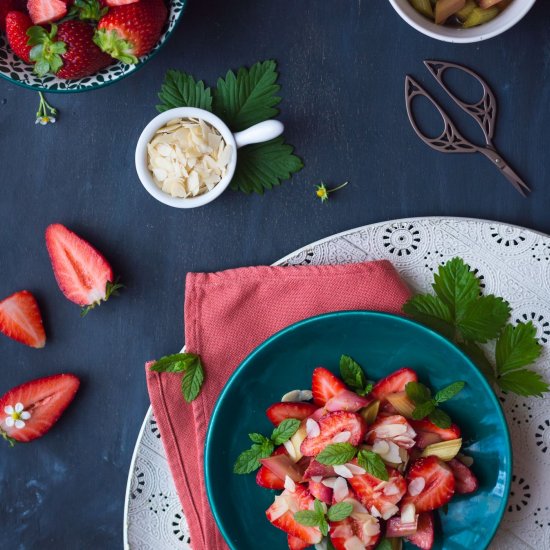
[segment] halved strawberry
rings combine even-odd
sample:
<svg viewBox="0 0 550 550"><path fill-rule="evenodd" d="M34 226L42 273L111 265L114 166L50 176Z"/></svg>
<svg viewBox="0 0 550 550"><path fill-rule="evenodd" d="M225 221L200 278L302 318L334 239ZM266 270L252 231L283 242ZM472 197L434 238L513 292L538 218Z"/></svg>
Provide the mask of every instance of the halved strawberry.
<svg viewBox="0 0 550 550"><path fill-rule="evenodd" d="M330 371L323 367L318 367L313 371L312 382L312 387L313 399L316 404L321 407L325 405L330 399L334 397L347 388L343 381L338 378Z"/></svg>
<svg viewBox="0 0 550 550"><path fill-rule="evenodd" d="M304 402L280 402L272 405L266 410L266 414L269 420L277 427L283 420L290 418L301 420L307 418L317 410L316 406L310 403Z"/></svg>
<svg viewBox="0 0 550 550"><path fill-rule="evenodd" d="M302 443L300 449L303 455L308 456L315 456L321 452L326 446L332 443L335 436L344 432L349 432L349 438L347 441L352 445L357 446L362 440L365 434L366 428L366 424L363 418L356 413L340 411L338 412L329 413L320 419L318 423L320 430L319 436L314 437L308 436Z"/></svg>
<svg viewBox="0 0 550 550"><path fill-rule="evenodd" d="M416 372L409 368L403 368L394 372L376 383L373 388L371 394L375 399L382 400L389 394L404 391L407 383L419 380Z"/></svg>
<svg viewBox="0 0 550 550"><path fill-rule="evenodd" d="M355 475L347 481L354 491L362 505L366 507L370 514L387 519L393 515L398 511L397 505L401 500L406 491L407 487L405 480L401 474L396 470L392 468L388 468L389 478L387 482L379 479L367 473L360 475Z"/></svg>
<svg viewBox="0 0 550 550"><path fill-rule="evenodd" d="M309 510L313 505L314 499L306 489L300 485L296 485L294 493L286 490L278 496L266 512L267 519L276 527L293 536L302 540L310 545L319 543L323 537L318 527L311 527L305 526L297 522L294 518L294 511L301 510Z"/></svg>
<svg viewBox="0 0 550 550"><path fill-rule="evenodd" d="M297 537L291 536L293 535L288 535L287 540L289 550L304 550L309 547L312 545L308 543Z"/></svg>
<svg viewBox="0 0 550 550"><path fill-rule="evenodd" d="M407 537L406 539L414 545L423 550L431 550L434 542L434 525L432 512L425 512L418 515L418 527L415 534Z"/></svg>
<svg viewBox="0 0 550 550"><path fill-rule="evenodd" d="M343 410L341 411L355 412L369 405L374 399L370 397L362 397L347 389L340 392L335 396L328 400L325 406L326 410L331 412Z"/></svg>
<svg viewBox="0 0 550 550"><path fill-rule="evenodd" d="M461 437L461 430L456 424L452 424L449 428L445 429L437 426L427 419L421 420L410 420L409 422L417 434L416 445L418 448L422 449L431 444L454 439L457 439Z"/></svg>
<svg viewBox="0 0 550 550"><path fill-rule="evenodd" d="M11 49L18 57L27 63L31 63L30 54L31 48L28 44L28 37L26 33L27 31L33 24L31 20L27 14L19 11L9 11L2 23L5 23L6 36Z"/></svg>
<svg viewBox="0 0 550 550"><path fill-rule="evenodd" d="M35 25L39 25L56 21L67 15L67 4L62 0L28 0L27 9L32 20Z"/></svg>
<svg viewBox="0 0 550 550"><path fill-rule="evenodd" d="M27 442L42 436L55 424L74 397L78 389L80 383L78 378L71 374L60 374L34 380L13 388L0 398L0 433L20 442Z"/></svg>
<svg viewBox="0 0 550 550"><path fill-rule="evenodd" d="M58 224L51 224L46 231L46 243L57 283L65 296L71 301L83 307L83 315L92 308L116 293L121 286L115 282L112 268L104 257L89 243L62 225Z"/></svg>
<svg viewBox="0 0 550 550"><path fill-rule="evenodd" d="M281 478L276 475L269 469L262 465L259 469L256 476L256 482L258 485L267 489L280 490L284 490L284 478ZM288 455L288 454L283 444L275 449L271 456L284 455Z"/></svg>
<svg viewBox="0 0 550 550"><path fill-rule="evenodd" d="M25 290L17 292L0 302L0 332L12 339L34 348L44 348L46 337L39 308L36 300L30 292Z"/></svg>
<svg viewBox="0 0 550 550"><path fill-rule="evenodd" d="M455 480L455 491L459 494L468 494L474 492L478 489L479 485L477 478L467 466L457 459L453 459L447 462L453 473Z"/></svg>
<svg viewBox="0 0 550 550"><path fill-rule="evenodd" d="M403 498L403 505L410 503L415 505L417 513L425 512L437 509L449 502L455 491L455 480L451 468L437 457L431 456L419 459L412 464L407 475L407 485L417 478L423 478L424 482L424 486L420 493L413 496L409 493Z"/></svg>
<svg viewBox="0 0 550 550"><path fill-rule="evenodd" d="M375 547L380 536L380 526L377 519L364 512L355 512L356 505L354 503L354 514L342 521L330 523L330 539L335 550L365 549L369 550ZM359 503L356 504L361 507Z"/></svg>
<svg viewBox="0 0 550 550"><path fill-rule="evenodd" d="M391 441L402 448L409 449L415 445L415 441L416 433L409 423L406 418L400 415L391 415L387 416L379 416L375 423L369 426L366 437L368 443L373 444L375 440L381 439Z"/></svg>

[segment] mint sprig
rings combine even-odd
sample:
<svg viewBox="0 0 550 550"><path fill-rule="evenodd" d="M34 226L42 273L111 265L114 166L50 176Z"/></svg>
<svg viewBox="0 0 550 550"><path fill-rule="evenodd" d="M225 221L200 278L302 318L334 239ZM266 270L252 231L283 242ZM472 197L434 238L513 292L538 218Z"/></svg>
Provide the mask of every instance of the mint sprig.
<svg viewBox="0 0 550 550"><path fill-rule="evenodd" d="M367 473L381 480L385 481L389 481L389 475L385 464L381 457L375 452L363 449L359 451L357 458L357 462L359 466L365 469Z"/></svg>
<svg viewBox="0 0 550 550"><path fill-rule="evenodd" d="M269 457L273 452L276 446L283 444L291 438L300 427L301 422L296 419L289 418L282 421L273 431L269 438L259 433L251 433L247 435L253 443L251 447L240 454L237 458L233 468L234 474L248 474L258 469L261 465L260 460Z"/></svg>
<svg viewBox="0 0 550 550"><path fill-rule="evenodd" d="M341 443L328 444L316 457L316 460L322 464L329 465L341 465L349 462L357 455L357 448L346 442Z"/></svg>
<svg viewBox="0 0 550 550"><path fill-rule="evenodd" d="M199 395L204 379L204 371L200 356L196 354L188 353L179 353L163 357L150 366L150 370L161 373L183 373L181 388L185 401L190 402L194 400Z"/></svg>
<svg viewBox="0 0 550 550"><path fill-rule="evenodd" d="M483 295L480 280L476 274L462 259L457 257L450 260L440 267L434 277L433 289L436 294L420 294L412 297L403 307L403 311L418 321L439 332L451 340L471 358L490 383L495 383L502 391L516 393L523 396L540 396L549 390L549 385L538 373L525 367L533 363L540 355L541 349L536 337L536 330L532 323L519 323L515 326L508 324L511 309L509 303L502 298L491 294ZM494 365L487 357L480 344L484 344L496 339L496 349ZM439 412L435 415L443 417Z"/></svg>
<svg viewBox="0 0 550 550"><path fill-rule="evenodd" d="M348 502L341 502L329 507L325 513L326 506L317 499L314 500L314 510L303 510L297 511L294 515L295 521L305 526L314 527L319 527L322 535L327 537L329 530L329 526L328 521L332 522L341 521L350 516L353 511L353 505Z"/></svg>
<svg viewBox="0 0 550 550"><path fill-rule="evenodd" d="M346 355L342 355L340 361L340 373L343 381L359 395L364 396L372 391L373 384L368 382L363 370L359 364L350 357Z"/></svg>

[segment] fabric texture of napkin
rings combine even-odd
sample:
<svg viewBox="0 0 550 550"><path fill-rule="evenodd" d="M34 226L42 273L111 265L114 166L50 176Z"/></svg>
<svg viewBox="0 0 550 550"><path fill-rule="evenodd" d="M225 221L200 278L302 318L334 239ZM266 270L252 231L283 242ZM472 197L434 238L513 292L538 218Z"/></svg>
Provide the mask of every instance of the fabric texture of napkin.
<svg viewBox="0 0 550 550"><path fill-rule="evenodd" d="M185 351L200 354L207 375L200 396L191 404L184 404L181 392L179 375L155 373L146 368L147 383L154 413L179 497L189 526L193 550L218 550L227 548L212 516L205 489L203 465L203 449L208 422L218 395L234 370L253 349L274 333L297 321L327 312L359 309L384 311L398 314L410 293L391 264L386 261L320 266L257 267L243 268L214 273L188 273L186 281L185 304Z"/></svg>

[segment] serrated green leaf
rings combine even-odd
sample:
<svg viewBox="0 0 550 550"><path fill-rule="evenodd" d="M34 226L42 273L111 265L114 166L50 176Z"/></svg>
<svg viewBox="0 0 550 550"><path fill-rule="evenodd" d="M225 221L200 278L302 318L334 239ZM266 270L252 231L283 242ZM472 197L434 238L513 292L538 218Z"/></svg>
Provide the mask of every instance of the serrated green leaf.
<svg viewBox="0 0 550 550"><path fill-rule="evenodd" d="M294 516L295 521L305 526L312 527L318 526L320 522L320 518L317 512L312 510L300 510L295 513Z"/></svg>
<svg viewBox="0 0 550 550"><path fill-rule="evenodd" d="M329 526L327 521L324 515L320 517L319 527L320 531L323 536L327 536L329 531Z"/></svg>
<svg viewBox="0 0 550 550"><path fill-rule="evenodd" d="M528 365L537 360L540 355L542 348L536 337L536 327L530 322L526 323L519 323L515 326L507 325L502 332L497 342L495 353L496 359L497 373L502 374Z"/></svg>
<svg viewBox="0 0 550 550"><path fill-rule="evenodd" d="M357 449L349 443L336 443L327 445L317 456L316 460L321 463L327 465L337 465L344 464L352 460L355 456L357 452Z"/></svg>
<svg viewBox="0 0 550 550"><path fill-rule="evenodd" d="M435 405L432 400L430 400L418 405L412 412L412 418L416 420L420 420L424 418L430 414L435 410Z"/></svg>
<svg viewBox="0 0 550 550"><path fill-rule="evenodd" d="M242 452L238 457L234 465L233 470L234 474L242 474L240 475L248 474L254 471L260 467L259 459L262 458L261 454L258 449L251 448Z"/></svg>
<svg viewBox="0 0 550 550"><path fill-rule="evenodd" d="M198 360L199 360L199 355L188 353L179 353L162 357L153 364L150 369L157 372L162 372L179 373L184 372L187 367Z"/></svg>
<svg viewBox="0 0 550 550"><path fill-rule="evenodd" d="M341 377L346 384L355 390L363 390L367 384L367 381L363 370L359 364L350 357L342 354L339 365Z"/></svg>
<svg viewBox="0 0 550 550"><path fill-rule="evenodd" d="M277 93L281 87L276 82L278 77L276 63L271 60L258 62L249 69L245 68L240 68L235 76L232 70L227 73L225 79L219 78L217 82L217 87L214 92L214 112L223 119L232 131L242 131L255 124L274 117L278 114L278 110L274 108L281 100Z"/></svg>
<svg viewBox="0 0 550 550"><path fill-rule="evenodd" d="M281 136L273 140L267 142L245 146L239 150L235 174L231 183L231 188L248 194L254 192L261 194L266 190L279 185L283 181L288 179L302 168L303 164L299 157L293 154L293 147L285 143Z"/></svg>
<svg viewBox="0 0 550 550"><path fill-rule="evenodd" d="M460 331L464 339L483 343L496 338L504 327L509 318L511 309L507 301L493 295L481 296L466 305L459 320L457 320L457 327Z"/></svg>
<svg viewBox="0 0 550 550"><path fill-rule="evenodd" d="M465 381L457 381L447 386L435 394L434 399L438 404L449 400L458 394L463 389L465 385Z"/></svg>
<svg viewBox="0 0 550 550"><path fill-rule="evenodd" d="M448 414L440 409L436 408L428 416L429 420L442 429L446 429L450 427L452 423L452 421Z"/></svg>
<svg viewBox="0 0 550 550"><path fill-rule="evenodd" d="M274 429L272 434L271 439L275 445L279 445L289 440L296 432L299 428L301 423L298 419L289 418L284 420Z"/></svg>
<svg viewBox="0 0 550 550"><path fill-rule="evenodd" d="M353 505L349 502L340 502L335 504L328 509L327 518L328 516L329 521L341 521L349 516L353 511Z"/></svg>
<svg viewBox="0 0 550 550"><path fill-rule="evenodd" d="M357 462L359 466L363 468L371 475L381 480L388 481L389 479L389 475L386 467L381 457L376 452L365 450L360 450L357 456Z"/></svg>
<svg viewBox="0 0 550 550"><path fill-rule="evenodd" d="M210 88L206 87L203 81L197 81L190 75L184 72L173 70L169 70L166 74L165 79L158 96L161 101L156 107L159 112L163 112L170 109L178 107L194 107L212 111L212 97Z"/></svg>
<svg viewBox="0 0 550 550"><path fill-rule="evenodd" d="M416 295L409 299L403 306L403 312L410 316L415 320L429 327L450 339L454 338L454 330L452 317L448 307L436 296L427 294L425 295Z"/></svg>
<svg viewBox="0 0 550 550"><path fill-rule="evenodd" d="M509 371L497 378L496 382L501 389L506 392L512 392L525 397L531 396L542 397L544 393L549 391L549 385L544 380L541 375L529 369L520 369Z"/></svg>
<svg viewBox="0 0 550 550"><path fill-rule="evenodd" d="M192 402L199 395L204 379L204 371L199 357L195 361L188 364L184 373L181 386L183 397L188 402Z"/></svg>
<svg viewBox="0 0 550 550"><path fill-rule="evenodd" d="M253 443L260 444L264 444L266 440L270 440L263 435L258 433L249 433L248 436Z"/></svg>
<svg viewBox="0 0 550 550"><path fill-rule="evenodd" d="M405 390L407 395L416 405L420 405L426 402L431 400L431 393L430 389L426 386L418 382L408 382L405 386Z"/></svg>
<svg viewBox="0 0 550 550"><path fill-rule="evenodd" d="M324 516L325 512L323 505L321 502L321 501L316 498L314 501L314 509L319 516Z"/></svg>

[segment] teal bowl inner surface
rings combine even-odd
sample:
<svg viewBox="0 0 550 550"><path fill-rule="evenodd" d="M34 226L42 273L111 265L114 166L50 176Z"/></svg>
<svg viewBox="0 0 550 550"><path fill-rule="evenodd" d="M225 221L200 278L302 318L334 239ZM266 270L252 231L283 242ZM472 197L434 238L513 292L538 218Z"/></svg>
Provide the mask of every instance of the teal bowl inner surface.
<svg viewBox="0 0 550 550"><path fill-rule="evenodd" d="M455 495L449 505L447 514L437 513L435 550L484 550L494 536L504 512L510 488L512 456L508 430L500 404L484 377L464 354L445 338L425 327L402 317L370 311L350 311L326 314L299 322L270 337L247 357L231 377L216 403L207 434L205 452L205 468L207 493L215 519L230 548L235 550L286 549L286 534L272 526L265 517L265 511L273 501L276 492L263 489L255 484L255 474L236 475L231 472L236 457L252 444L246 435L254 431L269 435L273 427L265 415L265 410L291 389L310 389L313 368L322 365L337 374L341 354L350 355L361 364L370 379L377 380L406 365L417 371L420 381L435 391L457 380L466 381L465 389L443 407L462 430L463 452L474 458L473 470L480 483L479 491L470 495ZM414 550L414 545L405 543L404 548Z"/></svg>

